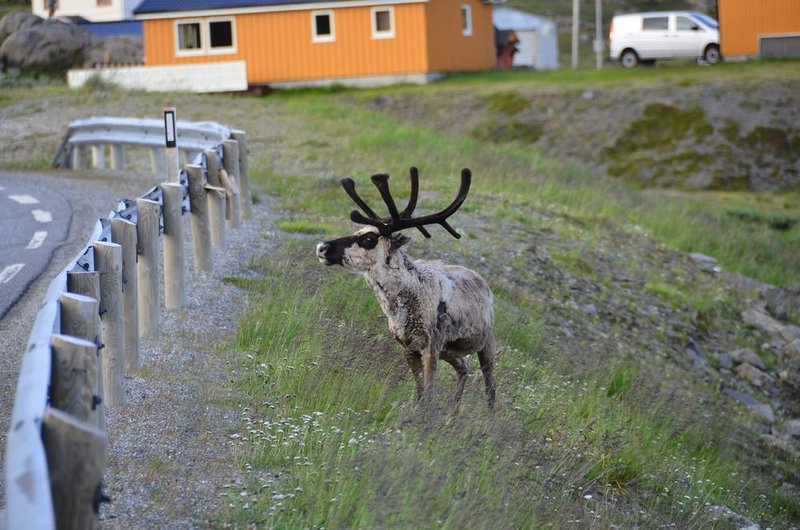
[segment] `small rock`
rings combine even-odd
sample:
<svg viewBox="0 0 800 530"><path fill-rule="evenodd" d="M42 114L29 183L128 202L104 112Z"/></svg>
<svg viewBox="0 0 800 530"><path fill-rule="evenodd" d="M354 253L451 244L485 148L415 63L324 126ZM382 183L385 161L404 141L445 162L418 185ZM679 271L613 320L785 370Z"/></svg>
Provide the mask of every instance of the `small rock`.
<svg viewBox="0 0 800 530"><path fill-rule="evenodd" d="M720 272L721 268L717 265L717 261L715 258L699 253L690 253L689 258L702 270L708 272L712 272L716 273Z"/></svg>
<svg viewBox="0 0 800 530"><path fill-rule="evenodd" d="M770 425L774 423L775 419L774 413L770 405L766 404L760 404L758 405L748 406L747 409L754 415L758 417Z"/></svg>
<svg viewBox="0 0 800 530"><path fill-rule="evenodd" d="M786 421L784 425L784 429L787 434L791 436L796 438L800 438L800 419L792 419Z"/></svg>
<svg viewBox="0 0 800 530"><path fill-rule="evenodd" d="M775 384L775 378L752 365L748 363L742 363L736 368L736 372L739 377L758 387L760 387L766 384Z"/></svg>
<svg viewBox="0 0 800 530"><path fill-rule="evenodd" d="M734 351L730 354L731 358L738 364L747 363L762 370L766 369L765 363L756 353L749 349L745 348Z"/></svg>
<svg viewBox="0 0 800 530"><path fill-rule="evenodd" d="M784 345L783 353L787 358L791 362L796 363L800 363L800 339L796 339Z"/></svg>
<svg viewBox="0 0 800 530"><path fill-rule="evenodd" d="M728 370L733 368L733 360L731 355L727 354L719 355L719 364L720 368L724 369L728 369Z"/></svg>
<svg viewBox="0 0 800 530"><path fill-rule="evenodd" d="M791 325L786 325L780 333L782 339L787 342L791 342L796 339L800 339L800 327L789 324Z"/></svg>
<svg viewBox="0 0 800 530"><path fill-rule="evenodd" d="M754 397L745 393L737 391L731 388L726 388L722 391L739 403L745 406L749 412L758 417L770 425L774 423L775 419L771 405L762 403Z"/></svg>
<svg viewBox="0 0 800 530"><path fill-rule="evenodd" d="M582 307L581 310L585 315L592 317L597 315L598 311L595 305L593 304L587 304Z"/></svg>
<svg viewBox="0 0 800 530"><path fill-rule="evenodd" d="M772 434L762 435L761 438L764 443L769 446L774 447L790 455L794 458L800 458L800 452L795 448L791 438L783 436L779 436Z"/></svg>
<svg viewBox="0 0 800 530"><path fill-rule="evenodd" d="M584 91L581 95L582 98L588 101L594 100L595 96L594 92L590 91Z"/></svg>
<svg viewBox="0 0 800 530"><path fill-rule="evenodd" d="M784 330L785 326L763 311L755 308L750 308L742 313L742 318L745 323L755 326L770 334L776 335L781 333Z"/></svg>

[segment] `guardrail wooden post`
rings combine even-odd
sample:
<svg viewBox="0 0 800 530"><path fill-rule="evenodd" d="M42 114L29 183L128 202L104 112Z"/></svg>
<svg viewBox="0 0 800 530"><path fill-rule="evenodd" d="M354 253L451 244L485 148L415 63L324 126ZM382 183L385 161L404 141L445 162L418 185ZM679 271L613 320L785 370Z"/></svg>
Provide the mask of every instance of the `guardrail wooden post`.
<svg viewBox="0 0 800 530"><path fill-rule="evenodd" d="M219 162L216 150L210 149L205 151L207 171L208 191L207 199L208 201L209 221L211 229L211 241L213 246L217 248L221 248L225 246L226 236L226 226L225 215L226 201L224 188L222 188L219 176Z"/></svg>
<svg viewBox="0 0 800 530"><path fill-rule="evenodd" d="M81 338L61 334L52 336L51 343L53 360L51 374L50 394L51 406L58 408L84 421L91 421L93 415L94 397L94 390L96 383L96 366L97 344Z"/></svg>
<svg viewBox="0 0 800 530"><path fill-rule="evenodd" d="M163 147L154 147L149 150L150 155L151 171L160 175L163 175L165 171L165 151Z"/></svg>
<svg viewBox="0 0 800 530"><path fill-rule="evenodd" d="M229 196L230 211L231 215L227 217L229 222L228 225L231 228L238 228L241 224L241 193L239 167L239 146L237 140L224 140L222 144L223 146L223 167L234 184L232 188L226 185L226 187L232 192Z"/></svg>
<svg viewBox="0 0 800 530"><path fill-rule="evenodd" d="M103 144L91 145L92 163L92 167L96 169L104 169L106 165L105 160L105 145Z"/></svg>
<svg viewBox="0 0 800 530"><path fill-rule="evenodd" d="M94 393L100 400L95 409L95 425L101 430L105 431L105 411L102 360L100 353L102 343L100 314L99 310L100 290L99 272L94 271L84 272L67 272L67 292L73 294L83 296L95 301L93 321L86 329L84 334L77 334L78 329L69 323L70 316L65 322L65 311L69 312L70 308L61 303L61 333L74 335L94 343L98 346L96 353L97 372Z"/></svg>
<svg viewBox="0 0 800 530"><path fill-rule="evenodd" d="M102 350L103 381L104 387L103 396L108 408L113 408L124 404L125 400L123 385L124 362L125 356L125 337L122 304L122 250L119 244L97 241L93 243L95 259L95 265L100 277L101 296L100 301L101 325L104 346Z"/></svg>
<svg viewBox="0 0 800 530"><path fill-rule="evenodd" d="M192 239L196 269L200 270L209 271L213 270L211 250L211 239L208 210L208 204L202 167L195 165L186 166L188 176L191 220Z"/></svg>
<svg viewBox="0 0 800 530"><path fill-rule="evenodd" d="M137 233L138 255L137 272L139 317L138 322L140 335L146 337L157 337L159 333L160 309L160 294L159 290L160 268L160 258L159 251L161 207L159 203L154 201L138 198L136 202L137 208Z"/></svg>
<svg viewBox="0 0 800 530"><path fill-rule="evenodd" d="M249 177L249 168L248 153L246 139L246 132L239 130L233 130L231 133L232 138L238 142L239 162L239 174L240 184L241 202L243 206L243 214L245 219L252 219L252 190Z"/></svg>
<svg viewBox="0 0 800 530"><path fill-rule="evenodd" d="M135 224L122 218L112 218L111 225L112 241L122 246L122 278L123 300L123 317L125 321L125 365L127 372L140 368L138 309L137 247L137 229Z"/></svg>
<svg viewBox="0 0 800 530"><path fill-rule="evenodd" d="M84 145L74 145L72 152L72 169L75 170L81 169L85 169L87 164L87 147Z"/></svg>
<svg viewBox="0 0 800 530"><path fill-rule="evenodd" d="M98 514L95 509L96 498L107 463L107 452L108 442L105 433L91 425L56 409L50 408L44 412L42 420L42 433L47 458L56 526L59 530L93 530L99 528Z"/></svg>
<svg viewBox="0 0 800 530"><path fill-rule="evenodd" d="M112 170L125 171L125 144L112 144L110 152L110 167Z"/></svg>
<svg viewBox="0 0 800 530"><path fill-rule="evenodd" d="M178 309L183 307L185 303L185 273L183 210L183 187L176 183L163 183L161 187L163 192L164 206L164 253L164 265L165 309Z"/></svg>

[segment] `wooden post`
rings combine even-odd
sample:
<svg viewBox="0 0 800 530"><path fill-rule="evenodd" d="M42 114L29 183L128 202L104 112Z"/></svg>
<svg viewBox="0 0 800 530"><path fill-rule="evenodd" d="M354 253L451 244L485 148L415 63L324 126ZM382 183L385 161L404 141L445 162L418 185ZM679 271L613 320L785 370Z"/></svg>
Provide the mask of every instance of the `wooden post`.
<svg viewBox="0 0 800 530"><path fill-rule="evenodd" d="M105 434L91 425L56 409L50 408L45 411L42 419L43 425L42 431L47 460L56 526L60 530L94 530L99 528L98 514L94 509L97 495L107 463L107 438Z"/></svg>
<svg viewBox="0 0 800 530"><path fill-rule="evenodd" d="M76 337L96 343L97 338L96 319L99 312L99 300L81 294L66 292L59 295L60 307L60 326L61 334Z"/></svg>
<svg viewBox="0 0 800 530"><path fill-rule="evenodd" d="M94 398L94 391L96 383L96 366L97 344L81 338L64 335L53 335L51 340L52 354L53 359L52 364L50 392L51 405L64 411L84 421L92 421L95 403Z"/></svg>
<svg viewBox="0 0 800 530"><path fill-rule="evenodd" d="M165 166L164 159L165 161L165 155L164 148L158 147L152 147L149 152L150 153L151 171L156 174L163 175Z"/></svg>
<svg viewBox="0 0 800 530"><path fill-rule="evenodd" d="M225 219L226 197L224 188L222 188L219 176L219 169L218 156L216 150L210 149L205 151L207 170L207 178L208 182L207 189L207 200L208 204L209 220L211 231L211 243L216 248L221 248L225 246L226 236L226 223Z"/></svg>
<svg viewBox="0 0 800 530"><path fill-rule="evenodd" d="M105 161L105 145L103 144L91 145L92 163L92 167L96 169L105 169L106 164Z"/></svg>
<svg viewBox="0 0 800 530"><path fill-rule="evenodd" d="M110 166L112 170L125 171L125 144L112 144L110 152Z"/></svg>
<svg viewBox="0 0 800 530"><path fill-rule="evenodd" d="M78 144L73 146L72 155L72 169L74 170L85 169L87 164L87 146Z"/></svg>
<svg viewBox="0 0 800 530"><path fill-rule="evenodd" d="M103 374L101 351L100 347L102 343L100 312L99 314L100 286L99 273L95 271L85 272L67 272L67 291L96 301L93 318L93 324L85 330L85 334L72 333L77 329L65 321L65 306L62 299L61 310L61 333L74 335L94 343L98 346L96 356L97 373L95 381L94 395L98 397L100 401L94 411L94 423L100 430L105 431L105 412Z"/></svg>
<svg viewBox="0 0 800 530"><path fill-rule="evenodd" d="M111 223L112 241L122 246L122 277L123 299L123 317L125 321L125 366L127 371L135 370L140 367L138 311L137 244L137 229L135 223L119 218L112 218Z"/></svg>
<svg viewBox="0 0 800 530"><path fill-rule="evenodd" d="M186 166L188 176L191 220L192 239L196 269L207 271L213 270L211 250L211 238L209 222L208 207L204 178L201 166L193 165Z"/></svg>
<svg viewBox="0 0 800 530"><path fill-rule="evenodd" d="M231 192L228 197L231 215L227 216L229 228L238 228L241 224L241 202L239 164L239 155L238 142L235 140L223 140L223 167L233 182L235 186L224 186Z"/></svg>
<svg viewBox="0 0 800 530"><path fill-rule="evenodd" d="M159 333L160 309L160 294L159 290L160 268L160 258L159 251L161 207L159 203L154 201L138 198L136 202L137 206L137 238L138 248L137 281L138 285L137 302L139 311L138 324L141 337L157 337Z"/></svg>
<svg viewBox="0 0 800 530"><path fill-rule="evenodd" d="M249 165L246 138L246 132L239 130L233 130L231 133L232 138L238 142L240 191L241 195L241 201L243 208L243 215L245 219L252 219L252 190L249 177Z"/></svg>
<svg viewBox="0 0 800 530"><path fill-rule="evenodd" d="M122 250L119 244L96 241L94 243L95 265L100 277L100 289L101 293L100 304L102 334L104 346L101 353L103 370L103 380L104 386L103 397L107 407L111 408L125 404L123 384L125 349L125 337L122 302Z"/></svg>
<svg viewBox="0 0 800 530"><path fill-rule="evenodd" d="M184 231L182 210L183 206L183 187L176 183L163 183L161 187L163 192L164 206L164 261L165 309L179 309L183 307L185 302L185 284Z"/></svg>

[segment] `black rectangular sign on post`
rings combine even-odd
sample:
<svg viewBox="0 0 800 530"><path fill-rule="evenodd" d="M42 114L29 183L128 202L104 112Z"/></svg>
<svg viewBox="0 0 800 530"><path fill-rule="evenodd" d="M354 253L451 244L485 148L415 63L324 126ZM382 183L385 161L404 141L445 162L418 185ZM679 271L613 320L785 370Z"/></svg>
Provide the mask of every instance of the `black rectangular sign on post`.
<svg viewBox="0 0 800 530"><path fill-rule="evenodd" d="M166 148L175 148L177 144L176 139L176 131L175 108L168 108L164 110L165 136L165 144Z"/></svg>

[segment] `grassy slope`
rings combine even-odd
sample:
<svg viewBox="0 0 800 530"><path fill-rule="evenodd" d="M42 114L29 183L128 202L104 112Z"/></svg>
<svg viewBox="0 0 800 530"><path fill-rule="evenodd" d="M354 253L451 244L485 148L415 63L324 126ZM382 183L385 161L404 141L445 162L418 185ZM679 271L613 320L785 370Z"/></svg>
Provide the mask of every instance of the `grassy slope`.
<svg viewBox="0 0 800 530"><path fill-rule="evenodd" d="M316 168L316 174L286 174L263 166L255 172L281 198L292 219L282 226L299 234L278 256L251 264L265 279L249 283L255 301L242 326L235 346L248 354L243 385L253 398L245 412L240 457L254 477L248 495L229 498L230 508L220 520L238 526L253 522L273 527L379 527L510 528L618 525L652 527L674 524L682 528L724 528L729 523L711 521L710 505L723 505L779 528L800 517L800 505L777 487L798 469L786 463L785 474L773 473L785 457L759 448L754 459L743 455L757 444L747 419L736 415L707 383L669 358L671 335L683 333L681 326L735 329L742 302L726 294L724 286L704 276L694 276L678 258L651 258L636 245L626 256L626 274L644 278L641 289L692 321L660 324L656 319L630 334L622 321L605 328L612 336L581 328L587 318L555 299L570 296L569 287L552 288L534 274L534 258L520 250L552 235L552 267L572 282L597 282L610 308L623 285L588 261L588 253L624 253L624 237L646 247L643 225L665 240L724 255L727 263L748 262L755 273L774 267L764 277L795 278L790 266L798 257L774 231L740 234L744 227L728 216L713 214L716 207L745 196L696 201L637 191L615 182L598 181L583 169L540 157L529 149L488 146L464 137L449 137L352 105L352 97L363 103L380 91L343 95L296 92L280 99L287 110L307 120L307 131L295 141L304 162ZM384 320L363 281L317 265L309 255L315 239L350 230L343 214L352 207L336 182L341 176L353 175L363 188L368 173L384 171L400 176L411 163L422 166L425 209L443 206L452 194L461 165L469 165L477 176L471 199L457 216L467 227L467 239L455 244L436 234L438 251L427 246L422 251L471 265L486 275L496 291L501 399L495 416L485 414L479 381L474 379L458 414L445 407L429 416L416 408L398 348L389 340ZM550 312L562 313L581 330L565 343ZM397 197L408 192L403 178L394 178ZM457 80L482 86L495 80L476 77ZM451 390L452 374L445 366L439 378ZM736 339L745 344L759 339L745 330ZM637 295L620 303L638 304ZM765 252L772 263L756 257Z"/></svg>
<svg viewBox="0 0 800 530"><path fill-rule="evenodd" d="M250 309L229 352L249 401L241 404L242 430L233 434L237 457L251 478L246 491L232 493L215 521L222 526L244 527L251 523L282 528L418 527L529 528L533 526L634 527L727 528L727 522L711 522L708 505L724 505L778 529L799 521L800 505L778 486L799 480L798 463L760 445L748 419L718 395L718 383L689 370L674 357L688 335L707 334L724 346L763 344L756 331L738 326L741 302L719 281L697 272L671 249L670 234L693 233L701 249L720 234L742 230L734 217L708 215L737 200L758 204L752 196L715 197L704 210L662 192L642 193L617 182L594 179L586 169L544 158L529 147L484 145L474 139L443 135L352 104L373 97L374 91L336 94L298 92L262 100L181 95L168 101L159 95L99 91L88 95L36 87L6 90L0 98L0 111L10 120L34 114L44 101L68 111L70 120L92 114L152 115L168 104L178 104L185 119L225 121L248 131L252 174L260 188L279 196L288 216L280 225L289 232L279 254L253 260L246 278L230 278L249 292ZM408 193L403 175L411 163L422 166L422 212L448 203L462 165L470 165L476 176L475 188L454 222L467 236L456 242L437 232L433 244L415 243L411 252L471 265L487 277L497 296L499 407L494 417L486 414L479 381L473 379L458 414L445 409L425 419L413 402L410 378L371 293L360 279L319 267L311 253L315 240L352 230L345 215L352 207L336 181L350 174L366 192L366 175L379 171L391 172L397 197ZM734 240L725 266L745 262L761 277L797 278L787 265L750 259L755 237L766 253L796 253L772 230ZM36 150L5 138L5 166L44 169L61 136L60 132L35 135ZM548 78L471 75L419 90L493 89L512 83L539 83ZM555 89L578 90L587 83L658 82L658 74L677 75L672 71L641 71L642 79L555 74L549 78ZM744 66L737 74L756 80L794 73L777 65ZM588 318L574 289L592 293L599 316ZM440 375L443 403L454 384L451 370L445 366ZM657 241L647 235L661 220L671 229ZM259 126L264 120L281 123L283 133L265 133ZM737 76L731 67L700 75Z"/></svg>

